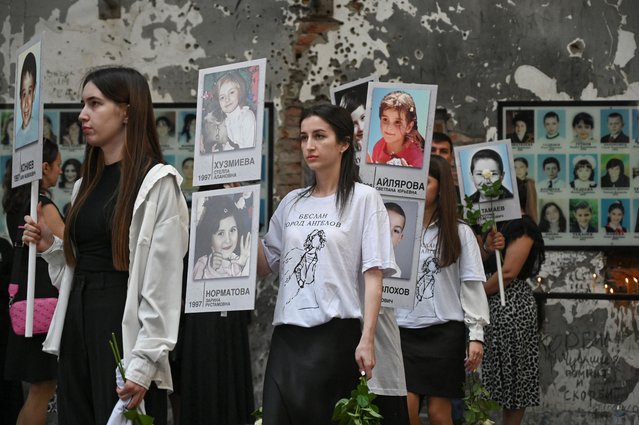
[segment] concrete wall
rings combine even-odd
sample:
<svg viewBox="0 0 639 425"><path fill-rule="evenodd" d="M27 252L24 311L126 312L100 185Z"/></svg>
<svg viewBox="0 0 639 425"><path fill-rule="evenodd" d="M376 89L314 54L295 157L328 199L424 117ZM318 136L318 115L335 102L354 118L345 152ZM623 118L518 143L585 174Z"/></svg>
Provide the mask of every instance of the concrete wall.
<svg viewBox="0 0 639 425"><path fill-rule="evenodd" d="M548 0L537 2L515 0L491 1L373 0L368 1L326 0L121 0L118 19L99 19L99 4L94 0L0 0L0 102L12 102L16 49L36 34L46 30L46 43L44 97L47 102L78 102L78 84L88 67L116 62L137 67L149 77L155 102L195 102L197 69L260 57L268 58L266 98L276 103L278 135L275 149L276 177L276 198L302 184L301 158L296 138L300 109L307 102L328 100L329 88L376 72L382 81L438 84L437 104L451 112L457 130L482 139L496 134L498 100L591 100L639 98L639 60L636 53L639 30L639 2L635 0ZM581 383L566 380L546 384L544 407L530 416L527 423L554 423L559 415L563 423L606 423L618 401L595 400L590 394L586 400L565 400L559 404L551 387L570 391ZM258 398L276 286L272 279L261 282L252 338ZM575 267L591 271L598 252L553 252L549 257L550 275L563 284L579 284L583 276L558 277ZM639 376L639 362L636 358L637 303L630 305L631 316L624 316L620 342L610 349L632 354L626 370L633 378ZM606 317L592 316L587 309L578 312L585 317L580 326L592 319L604 325L617 316L618 308L611 303L604 308ZM624 406L639 405L639 391L636 379L627 382L635 386L621 402ZM567 320L558 324L546 323L545 335L560 334L573 324ZM559 361L551 361L548 367L566 378L567 366ZM551 308L574 309L569 303L559 302ZM635 413L628 412L627 423L639 423Z"/></svg>

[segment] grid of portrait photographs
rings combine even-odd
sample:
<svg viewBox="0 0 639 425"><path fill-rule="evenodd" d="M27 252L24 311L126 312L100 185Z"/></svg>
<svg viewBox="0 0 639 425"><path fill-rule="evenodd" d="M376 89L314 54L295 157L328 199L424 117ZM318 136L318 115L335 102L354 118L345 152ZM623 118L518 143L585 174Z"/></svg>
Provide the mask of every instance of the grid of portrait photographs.
<svg viewBox="0 0 639 425"><path fill-rule="evenodd" d="M537 193L538 223L548 246L635 246L639 240L639 103L624 101L588 102L500 102L498 106L500 138L510 138L514 156L514 168L518 179L533 180Z"/></svg>
<svg viewBox="0 0 639 425"><path fill-rule="evenodd" d="M56 187L50 189L49 195L64 216L69 206L73 185L80 176L80 170L84 157L85 142L81 130L81 125L78 119L80 109L77 104L44 104L43 137L51 140L58 144L62 160L62 174ZM166 161L177 169L183 178L182 189L190 205L192 193L199 188L193 186L196 103L158 104L153 105L160 144ZM264 121L262 145L262 169L259 224L260 232L265 232L272 210L272 172L273 168L272 157L269 153L273 151L273 103L266 103L264 107ZM4 176L12 157L14 114L14 104L2 104L0 108L0 127L2 131L0 138L0 175ZM0 234L6 234L5 220L1 219Z"/></svg>

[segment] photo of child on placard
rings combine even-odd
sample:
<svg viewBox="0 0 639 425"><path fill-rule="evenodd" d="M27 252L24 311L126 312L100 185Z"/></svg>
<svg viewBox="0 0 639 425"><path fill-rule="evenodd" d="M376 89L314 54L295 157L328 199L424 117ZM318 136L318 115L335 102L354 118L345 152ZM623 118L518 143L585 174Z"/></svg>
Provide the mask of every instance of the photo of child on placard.
<svg viewBox="0 0 639 425"><path fill-rule="evenodd" d="M205 184L258 180L260 176L260 161L263 135L265 70L266 60L261 59L199 70L194 149L194 184L197 186Z"/></svg>
<svg viewBox="0 0 639 425"><path fill-rule="evenodd" d="M191 229L187 275L186 312L221 311L243 310L253 308L255 299L256 270L259 216L259 185L249 185L215 190L192 192Z"/></svg>
<svg viewBox="0 0 639 425"><path fill-rule="evenodd" d="M204 87L202 107L203 119L198 149L204 154L222 151L253 148L256 142L256 120L259 78L255 77L259 70L258 66L242 68L207 74L203 81Z"/></svg>
<svg viewBox="0 0 639 425"><path fill-rule="evenodd" d="M429 100L426 92L399 87L395 88L387 88L375 87L372 92L372 106L369 124L367 163L369 163L418 168L422 168L424 157L424 149L425 139L423 135L427 121Z"/></svg>
<svg viewBox="0 0 639 425"><path fill-rule="evenodd" d="M460 190L464 197L468 197L472 203L473 210L481 209L483 218L488 213L496 222L521 217L514 166L514 160L509 139L499 141L462 146L455 149L456 162L460 185ZM499 182L499 190L495 191L490 190Z"/></svg>
<svg viewBox="0 0 639 425"><path fill-rule="evenodd" d="M394 248L396 261L400 269L400 272L391 277L402 279L410 279L412 271L412 264L415 239L416 224L415 219L417 216L417 202L413 201L397 199L384 199L384 204L386 208L389 218L392 243Z"/></svg>
<svg viewBox="0 0 639 425"><path fill-rule="evenodd" d="M331 102L346 109L351 115L354 127L354 140L356 149L358 152L362 150L364 131L367 121L366 110L368 83L378 81L378 77L374 75L369 77L363 78L331 89ZM360 160L358 155L357 160Z"/></svg>
<svg viewBox="0 0 639 425"><path fill-rule="evenodd" d="M250 267L249 263L251 235L250 228L250 216L247 208L238 208L236 201L232 195L221 195L206 198L199 213L196 231L195 256L196 260L193 270L193 280L200 280L248 276Z"/></svg>
<svg viewBox="0 0 639 425"><path fill-rule="evenodd" d="M38 141L40 130L39 126L41 121L40 110L40 96L41 88L39 82L41 81L40 50L40 44L36 44L29 49L18 56L18 66L16 76L16 86L17 90L15 114L15 149L19 149L30 144Z"/></svg>

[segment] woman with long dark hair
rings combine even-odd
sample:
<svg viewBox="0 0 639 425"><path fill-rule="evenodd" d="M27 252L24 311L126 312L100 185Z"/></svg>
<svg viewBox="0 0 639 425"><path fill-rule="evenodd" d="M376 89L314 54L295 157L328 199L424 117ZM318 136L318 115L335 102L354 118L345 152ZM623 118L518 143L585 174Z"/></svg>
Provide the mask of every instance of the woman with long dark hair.
<svg viewBox="0 0 639 425"><path fill-rule="evenodd" d="M264 424L331 424L331 414L337 400L349 396L362 372L371 378L375 361L375 329L381 302L382 276L396 271L387 213L380 195L373 189L358 182L353 139L353 125L350 115L345 109L331 105L319 105L303 111L300 128L301 147L305 162L314 173L311 186L293 191L282 200L271 221L268 232L259 248L258 276L279 271L280 281L274 319L274 328L264 383Z"/></svg>
<svg viewBox="0 0 639 425"><path fill-rule="evenodd" d="M481 362L483 354L484 327L488 324L488 305L482 284L485 280L480 251L474 233L468 225L458 220L456 198L449 162L442 157L433 155L430 159L429 173L424 210L422 242L420 253L415 305L412 310L396 309L395 313L400 330L402 350L408 394L408 406L411 425L420 425L419 412L423 401L427 398L429 423L436 425L452 425L452 398L463 398L464 369L475 370ZM470 341L466 350L466 327Z"/></svg>
<svg viewBox="0 0 639 425"><path fill-rule="evenodd" d="M146 412L155 418L155 425L165 424L167 415L166 390L173 389L168 357L176 342L178 330L183 260L187 247L188 210L180 188L181 177L173 167L165 164L159 145L148 82L137 70L124 67L106 67L91 71L82 83L82 110L79 116L87 143L81 178L74 187L72 204L68 213L63 240L54 236L44 220L34 221L28 217L23 240L36 244L49 264L53 283L60 288L60 299L44 347L45 351L57 354L59 358L58 410L60 423L106 423L118 398L128 401L128 408L138 408L144 399ZM124 386L115 390L114 372L116 365L108 343L113 332L122 350L126 379Z"/></svg>

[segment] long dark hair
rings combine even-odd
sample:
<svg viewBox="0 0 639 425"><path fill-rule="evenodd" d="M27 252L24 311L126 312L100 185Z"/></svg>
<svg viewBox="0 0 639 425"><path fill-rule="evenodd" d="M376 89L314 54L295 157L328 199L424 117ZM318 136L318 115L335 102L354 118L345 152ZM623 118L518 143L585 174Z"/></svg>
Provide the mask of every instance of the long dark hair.
<svg viewBox="0 0 639 425"><path fill-rule="evenodd" d="M12 180L12 162L8 159L3 180L3 186L4 192L2 200L2 205L4 209L5 213L20 213L30 199L31 188L31 184L24 184L15 188L11 188ZM48 139L44 139L42 146L43 150L42 163L52 164L56 159L58 155L59 149L57 144Z"/></svg>
<svg viewBox="0 0 639 425"><path fill-rule="evenodd" d="M457 215L457 205L456 190L453 181L449 162L440 156L430 155L429 176L437 180L439 184L439 190L433 215L431 219L433 222L438 221L438 234L436 248L436 255L439 267L445 267L456 262L461 254L461 242L459 236L458 229L459 221Z"/></svg>
<svg viewBox="0 0 639 425"><path fill-rule="evenodd" d="M90 82L94 84L106 98L120 105L126 105L128 109L125 140L122 152L120 181L118 185L116 202L112 219L112 248L113 264L116 270L129 270L129 228L131 223L135 199L142 182L150 168L157 163L165 163L159 144L149 86L145 78L135 69L124 67L105 67L93 70L83 79L82 90ZM81 207L95 188L101 177L105 166L102 149L87 144L82 169L82 180L76 200L70 208L67 219L70 224L74 222ZM68 264L75 265L76 258L72 248L70 233L71 226L65 226L64 245L65 258Z"/></svg>
<svg viewBox="0 0 639 425"><path fill-rule="evenodd" d="M321 104L305 109L302 114L300 122L312 116L316 116L326 122L336 134L337 143L348 145L348 147L341 156L340 171L336 196L336 206L339 210L342 213L352 194L354 189L355 183L360 181L355 161L355 151L353 141L354 126L349 112L344 108L328 104ZM312 193L316 186L315 176L313 173L311 185L299 194L300 197L308 196Z"/></svg>

